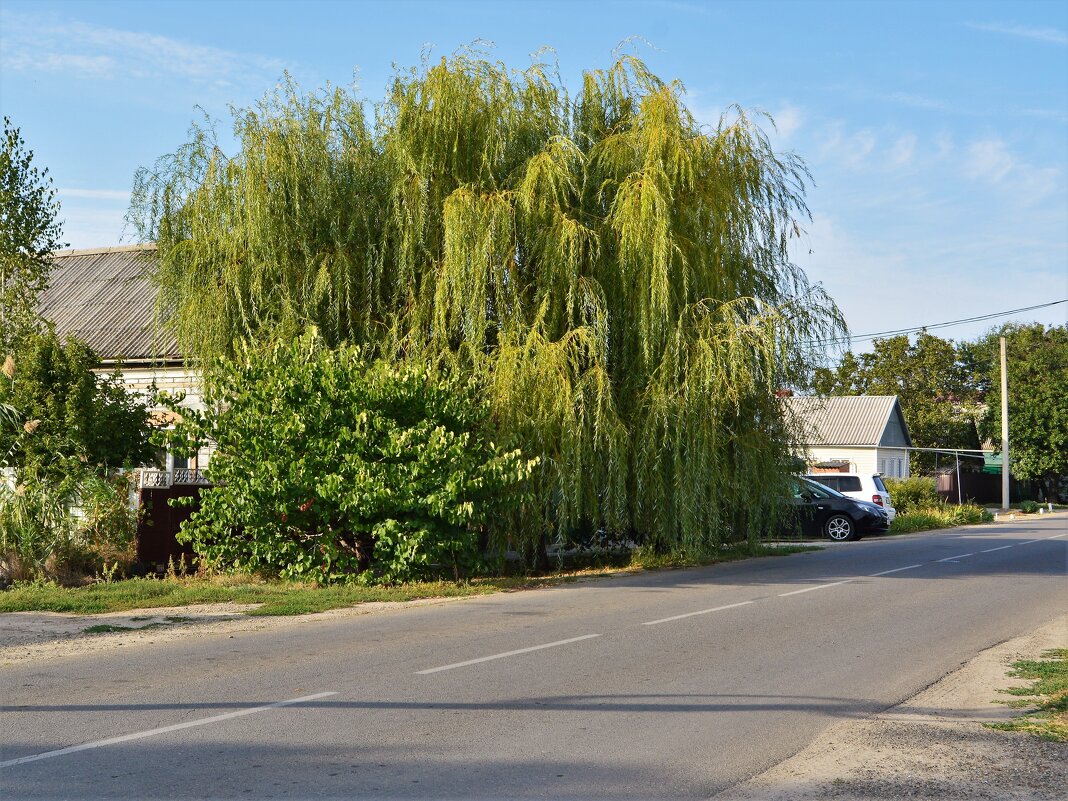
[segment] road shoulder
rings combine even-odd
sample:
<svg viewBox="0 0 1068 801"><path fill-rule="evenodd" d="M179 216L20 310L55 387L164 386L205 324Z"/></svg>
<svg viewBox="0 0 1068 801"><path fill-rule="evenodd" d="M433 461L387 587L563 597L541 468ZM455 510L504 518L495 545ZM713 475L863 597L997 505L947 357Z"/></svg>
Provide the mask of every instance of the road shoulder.
<svg viewBox="0 0 1068 801"><path fill-rule="evenodd" d="M983 723L1003 721L1021 713L996 702L998 689L1027 683L1005 677L1012 661L1036 658L1046 649L1068 646L1068 616L1063 616L1038 630L985 650L957 670L905 702L871 718L837 724L800 753L760 775L715 796L716 801L811 801L832 798L841 801L870 801L909 798L940 799L994 799L1038 801L1061 799L1068 784L1068 744L1044 741L1030 735L989 729Z"/></svg>

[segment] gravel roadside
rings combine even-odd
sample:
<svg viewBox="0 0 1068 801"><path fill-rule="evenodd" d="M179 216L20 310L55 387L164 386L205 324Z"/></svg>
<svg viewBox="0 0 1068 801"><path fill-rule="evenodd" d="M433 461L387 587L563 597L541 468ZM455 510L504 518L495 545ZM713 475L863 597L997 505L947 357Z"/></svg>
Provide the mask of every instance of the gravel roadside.
<svg viewBox="0 0 1068 801"><path fill-rule="evenodd" d="M895 801L902 799L997 799L1001 801L1060 801L1068 797L1068 744L1044 741L1028 734L988 729L982 723L1003 721L1022 713L995 702L999 689L1028 683L1005 676L1011 662L1038 657L1046 649L1068 646L1068 614L1030 634L1013 639L982 652L965 665L907 701L869 719L843 722L828 730L803 751L766 772L715 796L715 801L813 801L820 798L841 801Z"/></svg>

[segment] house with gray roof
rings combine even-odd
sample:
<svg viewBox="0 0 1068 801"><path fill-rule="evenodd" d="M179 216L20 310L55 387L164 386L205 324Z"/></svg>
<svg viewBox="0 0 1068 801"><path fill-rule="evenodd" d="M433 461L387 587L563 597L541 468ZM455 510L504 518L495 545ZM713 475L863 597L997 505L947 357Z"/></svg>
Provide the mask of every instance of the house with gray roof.
<svg viewBox="0 0 1068 801"><path fill-rule="evenodd" d="M100 372L109 372L119 367L124 385L129 389L147 396L157 389L174 394L185 393L185 406L203 409L202 390L198 374L184 363L173 336L158 325L157 290L151 276L155 244L55 251L48 284L38 301L40 314L53 325L59 338L73 336L88 344L101 358ZM186 471L196 479L195 468L205 465L210 453L206 450L190 461L168 455L166 459L167 477L155 479L170 481L174 471ZM168 413L159 410L160 416L165 418Z"/></svg>
<svg viewBox="0 0 1068 801"><path fill-rule="evenodd" d="M800 429L804 451L803 457L811 469L832 469L832 463L847 472L879 473L892 478L909 477L909 452L912 442L897 396L834 396L830 397L791 397L786 399L787 409Z"/></svg>

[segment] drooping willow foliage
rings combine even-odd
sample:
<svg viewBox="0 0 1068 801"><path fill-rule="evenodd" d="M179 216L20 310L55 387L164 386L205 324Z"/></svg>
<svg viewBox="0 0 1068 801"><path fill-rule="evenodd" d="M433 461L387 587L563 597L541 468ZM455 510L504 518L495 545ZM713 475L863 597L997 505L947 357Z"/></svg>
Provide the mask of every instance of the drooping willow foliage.
<svg viewBox="0 0 1068 801"><path fill-rule="evenodd" d="M475 53L464 53L396 75L387 97L372 109L342 89L305 95L289 83L251 108L234 111L235 154L223 154L210 124L193 126L189 144L137 175L131 216L143 238L157 241L162 310L188 355L206 365L235 353L235 343L291 336L313 324L328 341L366 344L383 357L469 374L487 395L500 434L541 458L536 499L500 522L498 534L528 544L583 524L631 534L659 547L698 551L763 531L777 519L791 437L775 389L801 380L813 356L806 342L840 335L845 326L835 304L788 259L787 243L804 217L805 168L796 157L775 153L759 126L740 109L731 109L714 130L702 129L684 105L681 85L664 83L635 58L623 57L606 70L588 72L574 98L540 64L518 73Z"/></svg>

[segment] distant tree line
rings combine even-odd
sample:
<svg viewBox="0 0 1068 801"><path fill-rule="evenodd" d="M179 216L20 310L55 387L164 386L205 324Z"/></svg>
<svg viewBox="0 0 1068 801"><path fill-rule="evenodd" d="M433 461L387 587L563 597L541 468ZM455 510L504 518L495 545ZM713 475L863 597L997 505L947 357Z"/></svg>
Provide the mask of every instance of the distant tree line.
<svg viewBox="0 0 1068 801"><path fill-rule="evenodd" d="M876 340L871 351L859 354L847 352L835 368L817 368L813 388L822 395L858 394L897 395L916 447L977 449L987 440L1000 449L1001 437L1001 405L999 337L1007 338L1010 429L1010 458L1014 477L1040 482L1048 498L1058 497L1061 483L1068 480L1068 327L1036 324L1009 324L972 341L952 342L922 331L914 341L905 335ZM937 458L931 453L912 453L912 471L931 470Z"/></svg>

